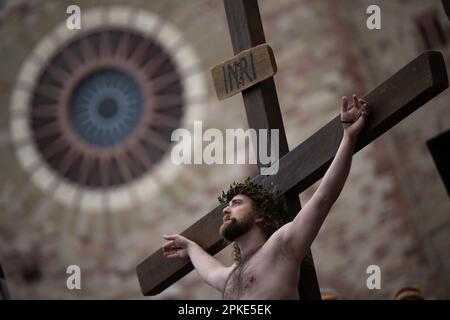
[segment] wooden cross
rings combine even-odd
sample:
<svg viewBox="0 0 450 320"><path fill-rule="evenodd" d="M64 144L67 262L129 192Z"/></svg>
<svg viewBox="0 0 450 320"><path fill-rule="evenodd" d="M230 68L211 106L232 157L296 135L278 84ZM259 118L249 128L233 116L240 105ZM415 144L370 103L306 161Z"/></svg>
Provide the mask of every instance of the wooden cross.
<svg viewBox="0 0 450 320"><path fill-rule="evenodd" d="M271 77L247 89L242 92L250 129L279 129L279 148L280 156L278 173L274 175L258 175L252 181L285 195L287 199L291 219L298 213L301 207L298 195L322 177L326 171L336 153L342 137L343 131L339 115L294 149L289 152L274 82ZM448 87L448 82L445 64L441 53L432 51L423 53L369 93L364 98L372 108L372 114L358 138L355 153L360 150ZM235 54L265 42L257 0L224 0L225 9ZM160 249L138 265L136 269L143 295L156 295L184 276L194 268L190 262L172 259L169 264ZM213 256L227 245L220 236L218 231L222 221L222 211L225 205L219 205L181 234L196 242ZM301 265L301 275L299 286L300 299L320 299L320 292L310 251Z"/></svg>

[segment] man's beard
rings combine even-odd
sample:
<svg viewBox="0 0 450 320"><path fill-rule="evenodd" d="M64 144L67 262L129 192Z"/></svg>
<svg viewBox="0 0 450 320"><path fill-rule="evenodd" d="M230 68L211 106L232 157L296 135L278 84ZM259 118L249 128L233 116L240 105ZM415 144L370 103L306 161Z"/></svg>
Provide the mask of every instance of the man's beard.
<svg viewBox="0 0 450 320"><path fill-rule="evenodd" d="M226 241L231 242L235 240L240 236L244 234L250 230L253 224L253 215L248 215L246 218L239 221L234 218L223 223L220 228L219 233Z"/></svg>

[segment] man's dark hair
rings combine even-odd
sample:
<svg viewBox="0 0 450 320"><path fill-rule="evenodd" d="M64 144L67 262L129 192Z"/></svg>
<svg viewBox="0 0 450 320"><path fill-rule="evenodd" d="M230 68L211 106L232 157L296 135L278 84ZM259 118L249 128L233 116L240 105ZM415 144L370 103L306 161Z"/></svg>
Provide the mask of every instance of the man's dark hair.
<svg viewBox="0 0 450 320"><path fill-rule="evenodd" d="M262 217L264 221L262 227L264 233L267 239L287 221L287 206L283 195L275 194L261 185L256 184L252 182L250 177L247 177L244 181L239 183L235 182L232 183L227 191L222 191L222 195L218 197L219 202L223 204L231 201L233 197L239 194L245 195L252 200L252 204L258 215ZM239 253L236 250L237 246L235 244L235 260L240 261Z"/></svg>

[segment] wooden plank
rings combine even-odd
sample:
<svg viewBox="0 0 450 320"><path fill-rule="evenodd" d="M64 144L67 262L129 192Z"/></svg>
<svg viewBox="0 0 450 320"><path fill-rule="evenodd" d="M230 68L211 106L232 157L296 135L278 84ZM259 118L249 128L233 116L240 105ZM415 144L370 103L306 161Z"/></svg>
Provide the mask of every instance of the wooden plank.
<svg viewBox="0 0 450 320"><path fill-rule="evenodd" d="M218 99L222 100L232 96L272 76L278 71L272 49L268 44L262 44L243 51L237 55L213 67L211 71L213 82Z"/></svg>
<svg viewBox="0 0 450 320"><path fill-rule="evenodd" d="M355 152L367 145L417 109L432 99L448 87L448 80L444 60L441 53L430 51L422 54L403 68L364 97L372 109L372 113L365 128L361 133L358 139ZM338 115L325 126L279 160L280 169L277 175L267 176L259 175L253 181L280 191L284 193L297 193L304 190L323 176L336 152L342 136L342 126ZM136 269L141 289L144 295L156 295L192 270L192 265L186 261L167 261L160 249L138 265ZM181 234L196 241L211 254L216 254L226 245L221 238L218 231L222 221L222 213L223 205L217 207ZM212 230L218 230L215 234Z"/></svg>
<svg viewBox="0 0 450 320"><path fill-rule="evenodd" d="M279 156L282 157L290 151L287 142L274 80L271 77L263 81L242 92L249 127L257 130L262 129L279 129ZM234 53L265 43L265 38L257 0L224 0L224 4L228 25L233 47ZM307 255L302 263L300 268L299 291L300 296L305 300L320 300L321 296L311 252L309 250ZM285 195L288 206L288 211L290 219L294 218L301 208L301 204L298 195L294 193ZM258 158L258 167L262 167Z"/></svg>

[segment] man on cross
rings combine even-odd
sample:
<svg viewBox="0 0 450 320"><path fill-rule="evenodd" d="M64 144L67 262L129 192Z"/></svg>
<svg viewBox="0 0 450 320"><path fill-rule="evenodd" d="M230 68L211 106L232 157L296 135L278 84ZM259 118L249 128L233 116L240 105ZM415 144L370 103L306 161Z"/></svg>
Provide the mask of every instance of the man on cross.
<svg viewBox="0 0 450 320"><path fill-rule="evenodd" d="M168 241L161 247L166 258L189 258L202 279L210 285L223 293L223 299L300 299L297 285L300 277L299 266L309 249L332 206L337 199L349 174L357 136L365 125L369 112L369 107L366 101L359 99L354 93L353 98L353 107L349 107L347 96L342 97L341 120L344 132L339 148L334 159L315 193L292 221L283 225L286 208L282 197L277 197L263 187L252 183L249 179L242 183L233 183L227 193L223 192L218 200L228 204L223 210L223 223L220 229L220 234L227 242L234 242L234 255L235 263L230 266L225 266L209 254L196 243L178 234L163 236Z"/></svg>

